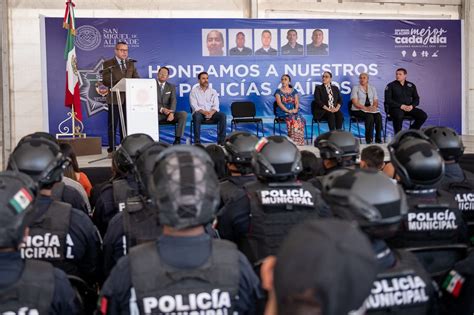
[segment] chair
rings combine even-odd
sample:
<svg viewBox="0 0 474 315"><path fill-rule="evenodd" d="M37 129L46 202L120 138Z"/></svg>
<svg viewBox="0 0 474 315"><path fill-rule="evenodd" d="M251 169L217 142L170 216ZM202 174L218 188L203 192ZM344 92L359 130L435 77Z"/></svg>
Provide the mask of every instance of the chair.
<svg viewBox="0 0 474 315"><path fill-rule="evenodd" d="M277 123L278 125L279 131L279 135L281 135L281 124L285 123L285 119L281 117L277 117L277 112L276 114L277 108L278 106L276 101L274 101L273 106L273 111L275 118L274 116L273 127L273 135L275 135L276 125Z"/></svg>
<svg viewBox="0 0 474 315"><path fill-rule="evenodd" d="M316 104L314 100L313 100L311 104L312 121L311 124L311 143L313 140L313 136L314 126L315 122L317 124L318 132L318 137L321 133L320 128L320 123L328 123L328 120L325 118L319 119L315 119L315 114L314 116L315 110L314 111Z"/></svg>
<svg viewBox="0 0 474 315"><path fill-rule="evenodd" d="M231 105L231 112L232 116L231 125L231 132L235 129L237 130L237 123L246 124L256 124L257 138L259 135L259 128L261 125L263 137L265 136L264 131L264 127L262 118L256 118L256 108L254 102L245 101L240 102L233 102Z"/></svg>
<svg viewBox="0 0 474 315"><path fill-rule="evenodd" d="M278 124L279 132L280 137L281 135L281 124L286 124L285 119L286 118L281 117L277 117L277 113L276 113L278 106L276 101L274 101L273 106L273 112L275 116L274 118L273 125L273 135L275 135L276 127L277 123ZM305 143L307 143L307 133L306 126L305 124L304 131L304 135Z"/></svg>
<svg viewBox="0 0 474 315"><path fill-rule="evenodd" d="M159 127L164 126L169 126L173 125L174 127L174 133L176 136L177 126L177 120L176 122L164 120L164 121L159 122Z"/></svg>
<svg viewBox="0 0 474 315"><path fill-rule="evenodd" d="M192 145L193 143L194 131L193 127L194 125L193 120L193 116L194 114L191 107L190 108L190 112L192 113L191 117L190 128L190 141ZM201 125L216 125L217 127L217 122L207 121L208 120L203 120L201 123Z"/></svg>
<svg viewBox="0 0 474 315"><path fill-rule="evenodd" d="M384 137L384 142L386 142L387 128L387 123L388 121L392 121L393 123L393 118L391 117L389 112L389 108L388 104L384 103L384 110L386 115L385 118ZM407 120L410 124L410 128L414 120L414 118L410 116L404 116L403 121Z"/></svg>
<svg viewBox="0 0 474 315"><path fill-rule="evenodd" d="M350 117L349 124L349 132L351 132L352 124L355 123L357 127L358 136L359 140L361 138L360 127L359 123L365 123L364 119L358 117L354 115L353 116L352 104L352 100L349 100L348 105L349 119Z"/></svg>

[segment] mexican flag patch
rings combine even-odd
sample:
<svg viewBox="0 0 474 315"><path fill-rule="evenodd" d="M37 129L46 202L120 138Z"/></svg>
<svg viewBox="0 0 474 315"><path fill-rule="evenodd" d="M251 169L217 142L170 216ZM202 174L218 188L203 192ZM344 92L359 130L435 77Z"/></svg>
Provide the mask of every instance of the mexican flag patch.
<svg viewBox="0 0 474 315"><path fill-rule="evenodd" d="M29 206L33 199L33 198L28 191L24 188L22 188L10 199L9 204L15 209L17 213L21 213L23 211Z"/></svg>
<svg viewBox="0 0 474 315"><path fill-rule="evenodd" d="M461 275L454 270L451 270L443 283L442 287L448 292L452 295L457 298L461 292L462 286L465 280Z"/></svg>

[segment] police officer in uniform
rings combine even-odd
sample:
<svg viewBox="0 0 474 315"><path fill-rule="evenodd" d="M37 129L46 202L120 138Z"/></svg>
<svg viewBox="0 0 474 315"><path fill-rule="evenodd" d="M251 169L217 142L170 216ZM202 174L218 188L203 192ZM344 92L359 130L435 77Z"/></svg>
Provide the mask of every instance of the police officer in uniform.
<svg viewBox="0 0 474 315"><path fill-rule="evenodd" d="M220 184L221 198L221 206L227 202L234 196L236 196L237 191L241 191L244 185L249 182L255 181L256 177L253 173L251 162L252 158L252 153L255 149L255 146L259 139L254 135L247 132L240 131L238 132L234 132L227 137L225 141L224 146L226 153L227 165L230 175L227 179Z"/></svg>
<svg viewBox="0 0 474 315"><path fill-rule="evenodd" d="M393 120L393 125L394 133L396 134L402 129L403 119L408 116L414 119L410 127L412 129L419 129L427 119L427 114L419 108L418 109L420 100L415 84L406 80L407 74L407 70L403 68L396 69L396 79L388 84L385 89L385 103L388 107L389 113Z"/></svg>
<svg viewBox="0 0 474 315"><path fill-rule="evenodd" d="M320 191L309 183L296 180L296 176L302 169L300 152L294 143L282 136L270 136L259 141L253 154L252 162L253 168L258 180L247 184L244 187L246 194L237 199L230 202L223 208L218 217L217 228L221 237L236 242L252 263L257 263L269 255L275 254L280 244L291 227L307 219L330 216L329 209L322 199Z"/></svg>
<svg viewBox="0 0 474 315"><path fill-rule="evenodd" d="M474 175L470 172L463 170L458 163L459 159L464 153L464 146L462 140L453 129L446 127L431 127L424 130L425 134L431 139L438 148L444 161L445 170L445 174L439 185L440 189L450 192L454 198L454 202L462 213L464 219L468 225L470 232L471 240L474 235Z"/></svg>
<svg viewBox="0 0 474 315"><path fill-rule="evenodd" d="M54 185L52 189L52 199L60 201L70 204L72 207L82 211L88 215L90 211L90 208L81 195L77 190L63 182L59 182ZM19 141L18 145L26 140L37 139L41 139L50 141L57 144L57 142L53 135L45 132L36 132L25 136Z"/></svg>
<svg viewBox="0 0 474 315"><path fill-rule="evenodd" d="M101 238L90 218L83 212L72 207L68 204L51 199L51 189L55 183L60 182L63 175L63 171L67 161L62 154L58 145L50 141L42 139L30 139L20 142L10 156L8 164L8 169L22 172L28 175L38 184L39 193L34 205L35 213L35 219L29 225L29 234L22 248L22 257L28 259L37 259L51 262L54 266L61 269L70 276L77 277L92 286L101 280Z"/></svg>
<svg viewBox="0 0 474 315"><path fill-rule="evenodd" d="M122 256L126 255L131 247L147 241L155 240L161 234L161 229L159 225L158 212L156 208L151 204L148 189L148 184L154 167L158 159L159 153L169 146L164 143L154 142L144 147L138 157L136 163L136 174L139 191L139 195L128 198L124 210L116 214L112 219L105 235L103 244L104 256L104 273L108 275L117 262Z"/></svg>
<svg viewBox="0 0 474 315"><path fill-rule="evenodd" d="M437 297L431 278L414 254L404 250L389 248L384 240L394 235L408 210L405 192L389 178L383 174L374 170L353 170L345 173L334 180L326 194L326 198L335 217L357 223L364 233L365 232L371 241L378 264L378 274L372 288L371 293L365 302L366 314L434 314L437 310Z"/></svg>
<svg viewBox="0 0 474 315"><path fill-rule="evenodd" d="M155 242L146 243L132 248L128 256L122 257L112 271L102 290L98 311L103 314L193 314L197 313L216 314L251 314L259 293L259 281L245 257L236 249L235 245L226 241L211 239L204 231L203 225L213 220L219 201L219 185L210 157L200 149L189 146L170 147L162 152L153 174L150 190L153 201L160 210L159 219L163 227L163 235Z"/></svg>
<svg viewBox="0 0 474 315"><path fill-rule="evenodd" d="M19 249L23 236L27 234L27 226L33 215L34 191L36 187L33 181L26 175L9 171L0 173L0 274L0 314L78 314L80 310L75 294L64 272L55 268L50 263L34 260L23 260Z"/></svg>
<svg viewBox="0 0 474 315"><path fill-rule="evenodd" d="M444 175L444 164L438 150L426 135L419 131L413 130L408 130L400 132L388 146L392 163L395 168L396 174L399 181L406 193L409 206L409 210L402 223L401 228L395 236L389 239L389 243L396 248L418 248L422 254L417 257L422 257L425 268L431 273L450 267L458 259L457 254L467 243L467 228L461 214L453 202L450 195L436 188ZM444 249L435 250L437 246L444 246ZM429 252L422 250L431 248ZM451 246L451 250L446 248Z"/></svg>
<svg viewBox="0 0 474 315"><path fill-rule="evenodd" d="M99 197L96 203L92 218L94 222L103 237L105 235L109 222L115 214L123 210L125 206L126 200L130 197L138 195L138 188L134 172L134 165L140 151L148 144L154 142L152 138L147 134L137 133L125 137L122 142L118 150L114 153L113 157L114 161L118 168L124 175L115 179L110 183L105 185L102 189Z"/></svg>
<svg viewBox="0 0 474 315"><path fill-rule="evenodd" d="M325 133L317 137L314 143L315 147L319 148L320 156L323 161L323 165L325 172L324 176L321 176L309 181L309 182L322 191L324 188L322 184L324 177L331 176L331 173L342 169L353 169L357 158L359 155L359 141L350 132L339 130L334 130Z"/></svg>

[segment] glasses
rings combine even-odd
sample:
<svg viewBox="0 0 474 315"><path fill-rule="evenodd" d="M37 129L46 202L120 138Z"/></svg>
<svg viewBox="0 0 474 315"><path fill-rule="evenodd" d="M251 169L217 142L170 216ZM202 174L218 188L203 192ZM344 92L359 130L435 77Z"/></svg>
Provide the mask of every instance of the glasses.
<svg viewBox="0 0 474 315"><path fill-rule="evenodd" d="M330 78L330 76L328 75L324 75L321 77L326 78Z"/></svg>
<svg viewBox="0 0 474 315"><path fill-rule="evenodd" d="M118 51L123 52L128 52L128 49L117 49Z"/></svg>

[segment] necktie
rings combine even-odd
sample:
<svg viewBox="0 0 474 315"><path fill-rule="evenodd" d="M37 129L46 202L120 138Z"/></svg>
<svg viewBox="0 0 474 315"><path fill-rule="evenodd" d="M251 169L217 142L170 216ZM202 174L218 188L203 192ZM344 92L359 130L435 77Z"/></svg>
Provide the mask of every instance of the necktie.
<svg viewBox="0 0 474 315"><path fill-rule="evenodd" d="M164 83L163 83L161 84L160 85L161 89L161 93L163 93L164 89Z"/></svg>
<svg viewBox="0 0 474 315"><path fill-rule="evenodd" d="M126 71L126 68L124 60L122 60L121 63L121 68L123 73L127 72Z"/></svg>

